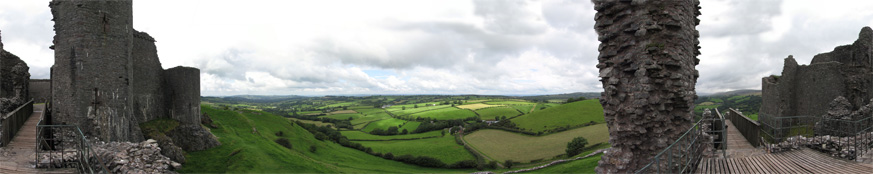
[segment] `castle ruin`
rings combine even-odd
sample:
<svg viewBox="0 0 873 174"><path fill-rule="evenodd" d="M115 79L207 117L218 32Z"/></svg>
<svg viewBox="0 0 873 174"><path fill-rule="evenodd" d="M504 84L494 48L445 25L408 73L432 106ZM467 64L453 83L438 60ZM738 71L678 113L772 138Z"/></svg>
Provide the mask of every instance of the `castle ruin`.
<svg viewBox="0 0 873 174"><path fill-rule="evenodd" d="M29 93L28 81L30 77L28 65L17 56L3 49L2 38L0 38L0 115L10 112L30 100Z"/></svg>
<svg viewBox="0 0 873 174"><path fill-rule="evenodd" d="M54 38L55 63L51 69L51 124L69 124L78 125L86 135L98 137L105 141L142 141L144 137L139 127L140 123L160 118L171 118L188 125L196 125L200 123L200 102L199 70L191 67L176 67L164 70L158 58L154 39L149 34L133 30L132 0L52 0L50 6L56 34Z"/></svg>
<svg viewBox="0 0 873 174"><path fill-rule="evenodd" d="M699 32L695 28L699 23L699 0L648 1L636 0L593 0L597 12L595 16L595 29L601 42L598 49L600 53L598 57L601 81L604 89L600 101L603 106L605 119L608 126L610 137L609 142L612 146L602 157L595 171L599 173L632 173L648 164L657 153L668 146L692 125L693 102L697 97L695 90L696 81L699 75L695 68L699 61L696 57L699 53Z"/></svg>
<svg viewBox="0 0 873 174"><path fill-rule="evenodd" d="M867 105L873 97L873 30L869 27L863 27L858 38L853 44L836 47L833 51L816 55L809 65L799 65L792 55L786 58L781 76L771 76L762 78L762 105L760 111L765 116L775 117L792 116L820 116L828 114L829 104L840 96L844 96L851 108L846 108L852 111L857 110L861 107Z"/></svg>

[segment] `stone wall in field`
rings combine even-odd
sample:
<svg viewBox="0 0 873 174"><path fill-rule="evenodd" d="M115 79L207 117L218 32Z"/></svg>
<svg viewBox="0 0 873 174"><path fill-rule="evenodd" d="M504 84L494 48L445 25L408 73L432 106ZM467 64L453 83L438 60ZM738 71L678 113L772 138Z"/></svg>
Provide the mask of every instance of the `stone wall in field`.
<svg viewBox="0 0 873 174"><path fill-rule="evenodd" d="M694 67L698 64L699 47L698 32L695 28L700 22L697 18L700 14L699 0L641 1L594 0L595 10L595 29L598 35L600 53L598 57L601 81L604 91L600 100L603 106L605 118L609 128L611 148L603 156L596 169L597 173L632 173L649 163L654 154L665 148L691 126L693 102L696 98L695 87L698 74Z"/></svg>

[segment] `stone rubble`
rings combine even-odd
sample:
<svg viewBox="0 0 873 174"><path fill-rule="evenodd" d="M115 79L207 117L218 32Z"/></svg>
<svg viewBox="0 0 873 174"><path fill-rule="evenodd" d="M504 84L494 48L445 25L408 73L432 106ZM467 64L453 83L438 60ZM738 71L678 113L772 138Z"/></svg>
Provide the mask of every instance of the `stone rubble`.
<svg viewBox="0 0 873 174"><path fill-rule="evenodd" d="M774 153L795 150L805 147L818 150L831 156L851 160L855 160L862 155L860 150L866 145L866 152L871 152L873 145L873 132L868 132L849 137L842 137L826 135L810 137L796 136L786 138L786 141L775 144L769 144L764 147L771 153Z"/></svg>
<svg viewBox="0 0 873 174"><path fill-rule="evenodd" d="M101 168L99 162L103 163L110 173L177 173L172 170L181 168L181 164L171 160L167 157L160 154L161 149L159 148L156 140L150 139L139 143L123 142L96 142L92 144L93 154L90 160L93 164L93 168ZM37 167L40 168L51 167L46 164L60 164L64 162L69 162L78 161L77 153L72 149L66 149L63 153L59 152L40 155ZM64 167L62 166L50 166L53 167Z"/></svg>

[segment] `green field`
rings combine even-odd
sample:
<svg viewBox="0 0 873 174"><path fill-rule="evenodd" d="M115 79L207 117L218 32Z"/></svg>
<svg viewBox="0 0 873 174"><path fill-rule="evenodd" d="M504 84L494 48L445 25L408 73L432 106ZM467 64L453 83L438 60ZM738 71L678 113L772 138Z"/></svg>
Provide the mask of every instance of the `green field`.
<svg viewBox="0 0 873 174"><path fill-rule="evenodd" d="M347 120L348 118L357 119L363 117L363 115L359 114L332 114L334 115L322 116L323 117L337 119L343 120Z"/></svg>
<svg viewBox="0 0 873 174"><path fill-rule="evenodd" d="M534 105L535 103L528 102L524 101L490 101L488 102L484 102L488 104L499 105Z"/></svg>
<svg viewBox="0 0 873 174"><path fill-rule="evenodd" d="M401 132L404 128L405 129L409 132L411 132L418 128L421 123L422 122L412 121L407 121L400 129Z"/></svg>
<svg viewBox="0 0 873 174"><path fill-rule="evenodd" d="M354 110L362 114L363 115L383 114L385 113L385 110L378 108L377 108L367 107L369 108L355 109Z"/></svg>
<svg viewBox="0 0 873 174"><path fill-rule="evenodd" d="M470 117L474 117L476 116L474 112L470 110L464 109L460 109L452 107L448 107L441 109L428 111L411 115L413 117L433 118L439 120L462 119Z"/></svg>
<svg viewBox="0 0 873 174"><path fill-rule="evenodd" d="M399 119L393 118L387 118L389 119L385 119L377 121L371 122L362 129L362 131L367 132L369 132L373 130L378 128L379 129L386 130L390 127L398 127L406 122L407 121Z"/></svg>
<svg viewBox="0 0 873 174"><path fill-rule="evenodd" d="M369 123L375 121L392 118L391 117L391 116L386 113L382 113L378 114L366 115L366 116L351 120L351 124L354 125L355 130L356 129L361 129Z"/></svg>
<svg viewBox="0 0 873 174"><path fill-rule="evenodd" d="M494 119L500 117L504 116L508 118L516 116L521 114L523 113L517 112L519 111L514 108L510 107L493 107L489 108L481 109L474 111L476 112L480 115L481 119L486 120L496 120Z"/></svg>
<svg viewBox="0 0 873 174"><path fill-rule="evenodd" d="M351 140L391 140L421 138L433 137L442 136L440 130L436 131L433 131L415 134L399 135L386 136L374 135L359 131L341 131L341 134L345 136Z"/></svg>
<svg viewBox="0 0 873 174"><path fill-rule="evenodd" d="M534 104L530 105L509 105L509 106L518 110L526 114L530 113L536 105L537 104Z"/></svg>
<svg viewBox="0 0 873 174"><path fill-rule="evenodd" d="M451 164L463 160L475 160L475 157L462 146L457 144L453 136L442 136L444 137L413 140L376 141L355 141L367 147L371 147L374 151L379 152L384 154L389 152L396 156L408 154L415 156L429 156L440 160L447 164Z"/></svg>
<svg viewBox="0 0 873 174"><path fill-rule="evenodd" d="M420 167L380 158L354 149L343 147L335 143L316 140L313 135L299 126L293 125L288 119L267 113L252 111L245 111L241 114L235 111L219 110L203 105L201 111L208 113L214 122L220 128L214 128L210 131L218 137L222 145L203 151L190 152L186 155L187 163L177 172L188 173L281 173L289 172L306 173L433 173L456 172L470 173L475 170L456 170ZM294 148L290 149L281 146L272 141L278 138L274 133L279 131L285 132L284 138L289 139ZM317 151L313 153L308 150L311 145L317 147ZM253 134L251 128L255 128L259 131Z"/></svg>
<svg viewBox="0 0 873 174"><path fill-rule="evenodd" d="M306 120L299 119L295 118L288 118L289 120L294 121L300 121L304 123L310 124L314 124L318 126L326 126L324 125L336 126L332 123L326 123L318 121Z"/></svg>
<svg viewBox="0 0 873 174"><path fill-rule="evenodd" d="M427 106L427 107L419 105L419 108L417 108L407 107L406 110L395 110L393 111L389 110L389 111L398 116L404 115L408 115L427 111L442 109L451 107L452 106L448 105Z"/></svg>
<svg viewBox="0 0 873 174"><path fill-rule="evenodd" d="M591 173L595 173L594 169L595 169L598 164L598 161L600 161L602 154L598 154L587 158L559 164L547 167L542 169L529 172L522 172L525 173Z"/></svg>
<svg viewBox="0 0 873 174"><path fill-rule="evenodd" d="M499 130L489 129L479 130L464 137L465 141L470 145L487 156L495 160L500 161L511 160L519 162L528 162L532 160L543 159L548 159L565 153L567 143L576 137L582 136L588 140L589 145L600 143L607 143L609 136L606 124L598 124L596 125L588 126L539 137L534 136L530 136Z"/></svg>
<svg viewBox="0 0 873 174"><path fill-rule="evenodd" d="M604 123L603 110L598 99L592 99L565 104L540 111L534 112L512 119L512 122L516 123L518 127L535 132L552 129L559 127L580 125L593 121L597 123Z"/></svg>

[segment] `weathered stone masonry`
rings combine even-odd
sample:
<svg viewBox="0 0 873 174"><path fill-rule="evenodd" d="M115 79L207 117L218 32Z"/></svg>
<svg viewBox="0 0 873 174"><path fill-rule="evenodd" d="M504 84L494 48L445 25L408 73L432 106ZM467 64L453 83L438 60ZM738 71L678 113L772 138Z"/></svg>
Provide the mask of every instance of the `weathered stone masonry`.
<svg viewBox="0 0 873 174"><path fill-rule="evenodd" d="M695 57L700 54L698 38L699 34L695 28L699 23L699 0L648 1L644 0L593 0L597 11L595 28L599 36L600 45L598 49L601 53L598 57L601 81L604 88L601 99L607 124L609 128L611 148L603 156L595 172L602 173L632 173L649 163L654 155L666 147L692 125L692 110L693 102L696 98L695 87L698 72L694 69L700 60Z"/></svg>
<svg viewBox="0 0 873 174"><path fill-rule="evenodd" d="M868 104L873 95L873 30L865 26L861 31L858 38L853 44L836 47L832 52L815 55L810 65L799 65L792 55L785 59L782 75L762 78L762 91L763 99L760 113L770 116L819 116L826 115L829 108L829 103L839 96L844 96L852 107L852 111L857 110Z"/></svg>
<svg viewBox="0 0 873 174"><path fill-rule="evenodd" d="M30 79L29 68L25 62L15 55L3 49L2 40L0 40L0 113L5 113L10 112L21 105L30 100L28 82L29 77Z"/></svg>
<svg viewBox="0 0 873 174"><path fill-rule="evenodd" d="M132 29L132 0L55 0L50 3L56 34L54 39L55 63L52 68L52 124L76 124L88 135L98 137L106 141L143 141L143 136L139 128L140 123L158 118L173 118L187 124L199 124L200 111L199 104L199 70L195 68L178 67L163 71L157 55L154 38L143 32Z"/></svg>

